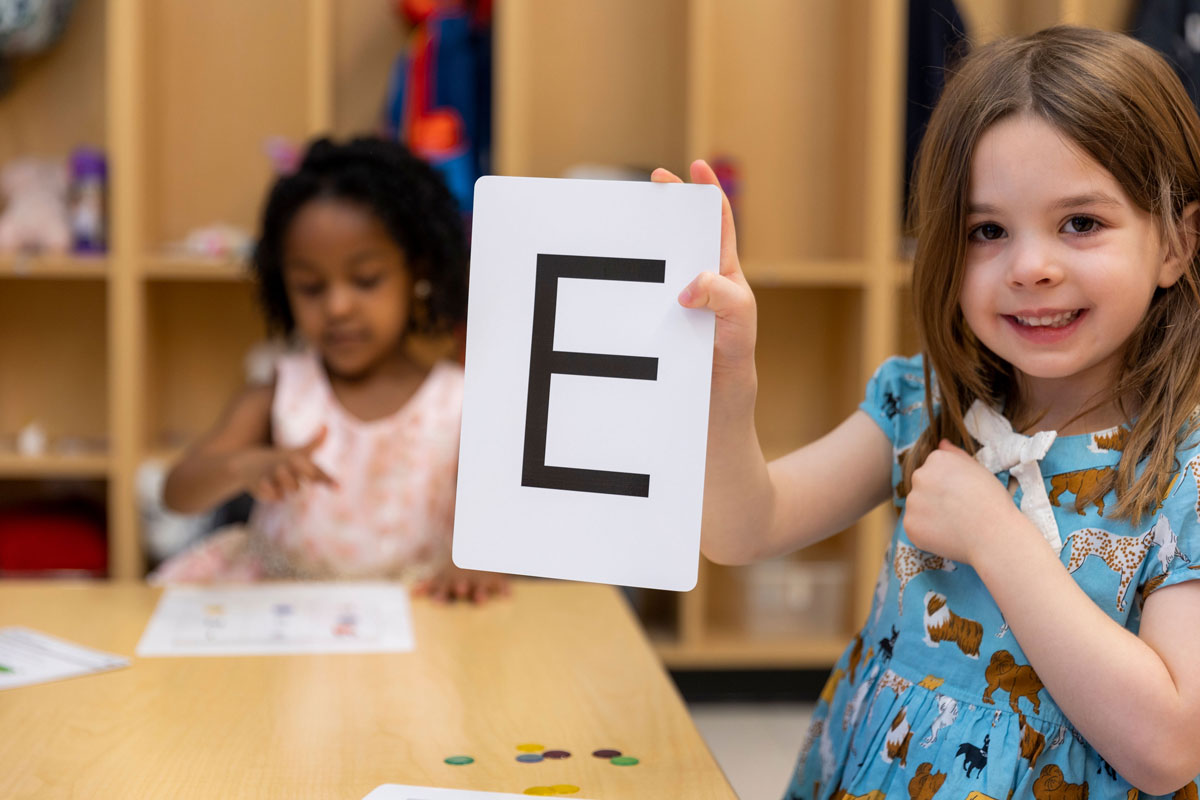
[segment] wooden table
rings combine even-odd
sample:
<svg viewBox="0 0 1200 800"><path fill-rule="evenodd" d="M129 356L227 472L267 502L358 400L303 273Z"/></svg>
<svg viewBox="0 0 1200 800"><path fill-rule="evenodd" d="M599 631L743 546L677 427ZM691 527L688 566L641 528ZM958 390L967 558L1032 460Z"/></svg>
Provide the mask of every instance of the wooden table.
<svg viewBox="0 0 1200 800"><path fill-rule="evenodd" d="M84 645L134 658L129 669L0 692L0 798L20 798L345 798L359 800L378 784L393 783L519 793L530 787L570 784L581 788L574 796L602 800L737 798L687 715L685 707L618 592L610 586L517 580L512 597L480 608L414 601L415 652L400 654L178 658L136 658L133 652L160 593L140 583L0 582L0 625L21 625ZM521 742L571 751L569 759L529 764L515 762ZM616 766L590 754L600 748L618 749L641 760L637 766ZM449 766L442 759L460 753L476 758L470 766Z"/></svg>

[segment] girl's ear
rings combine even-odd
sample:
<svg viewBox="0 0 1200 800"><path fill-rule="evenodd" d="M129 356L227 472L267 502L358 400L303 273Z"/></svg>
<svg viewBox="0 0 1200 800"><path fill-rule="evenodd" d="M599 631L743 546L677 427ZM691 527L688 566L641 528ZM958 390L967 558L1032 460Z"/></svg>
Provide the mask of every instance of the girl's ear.
<svg viewBox="0 0 1200 800"><path fill-rule="evenodd" d="M1177 239L1183 249L1180 253L1173 247L1169 247L1159 275L1158 287L1165 288L1174 285L1183 275L1195 256L1197 245L1200 241L1200 203L1193 201L1183 208L1178 224Z"/></svg>

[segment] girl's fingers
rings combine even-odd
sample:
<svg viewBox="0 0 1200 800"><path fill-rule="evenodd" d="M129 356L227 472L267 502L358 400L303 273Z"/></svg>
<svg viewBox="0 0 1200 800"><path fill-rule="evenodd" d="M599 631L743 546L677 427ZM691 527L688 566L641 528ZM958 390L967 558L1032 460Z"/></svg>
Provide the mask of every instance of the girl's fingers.
<svg viewBox="0 0 1200 800"><path fill-rule="evenodd" d="M720 274L732 278L743 280L736 248L736 233L731 205L720 184L715 173L707 162L701 159L693 162L690 167L690 172L693 183L714 185L721 191L722 205L721 219ZM683 183L682 179L664 168L658 167L651 174L651 181L658 183Z"/></svg>
<svg viewBox="0 0 1200 800"><path fill-rule="evenodd" d="M258 481L256 490L254 493L255 497L266 502L278 502L282 497L281 492L268 475Z"/></svg>
<svg viewBox="0 0 1200 800"><path fill-rule="evenodd" d="M297 452L288 460L293 472L305 479L312 482L325 484L337 488L337 482L310 458Z"/></svg>
<svg viewBox="0 0 1200 800"><path fill-rule="evenodd" d="M285 494L299 490L299 483L296 477L286 464L281 464L276 467L273 476L274 482L279 488L281 492Z"/></svg>
<svg viewBox="0 0 1200 800"><path fill-rule="evenodd" d="M725 276L707 272L700 274L682 290L678 298L681 305L690 308L704 308L714 311L718 317L726 317L752 304L749 288Z"/></svg>
<svg viewBox="0 0 1200 800"><path fill-rule="evenodd" d="M327 434L327 427L323 425L309 442L296 449L296 451L305 455L311 455L323 442Z"/></svg>
<svg viewBox="0 0 1200 800"><path fill-rule="evenodd" d="M720 274L731 277L735 275L741 276L740 264L738 259L736 245L736 233L731 205L710 165L701 159L692 162L690 170L693 183L703 183L717 186L722 191Z"/></svg>
<svg viewBox="0 0 1200 800"><path fill-rule="evenodd" d="M681 183L684 181L667 169L659 167L654 170L651 174L651 181L658 183Z"/></svg>
<svg viewBox="0 0 1200 800"><path fill-rule="evenodd" d="M943 439L939 443L938 449L946 452L955 453L962 453L966 455L965 451L953 444L949 440Z"/></svg>

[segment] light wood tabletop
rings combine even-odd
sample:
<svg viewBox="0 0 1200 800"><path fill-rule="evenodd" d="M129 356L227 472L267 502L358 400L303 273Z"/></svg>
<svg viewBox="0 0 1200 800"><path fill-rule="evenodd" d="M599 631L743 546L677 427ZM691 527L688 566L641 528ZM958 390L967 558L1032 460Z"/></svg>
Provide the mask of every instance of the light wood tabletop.
<svg viewBox="0 0 1200 800"><path fill-rule="evenodd" d="M480 607L412 602L416 649L410 653L177 658L136 658L135 648L160 592L139 583L0 582L0 625L20 625L82 645L130 657L130 668L0 692L0 798L21 798L343 798L358 800L379 784L394 783L520 794L534 786L579 786L579 791L565 796L594 800L737 799L687 714L686 708L617 590L609 586L517 580L511 597ZM571 752L570 758L529 764L515 761L524 742ZM591 753L613 748L640 760L636 766L617 766ZM449 755L471 755L475 763L459 767L443 763Z"/></svg>

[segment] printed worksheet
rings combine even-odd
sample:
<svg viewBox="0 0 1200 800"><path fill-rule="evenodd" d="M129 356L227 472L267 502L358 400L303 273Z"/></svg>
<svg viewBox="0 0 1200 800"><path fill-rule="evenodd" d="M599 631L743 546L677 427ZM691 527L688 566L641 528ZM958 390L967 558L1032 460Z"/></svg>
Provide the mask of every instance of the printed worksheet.
<svg viewBox="0 0 1200 800"><path fill-rule="evenodd" d="M319 653L407 652L415 649L408 592L402 585L387 583L270 583L257 585L229 587L172 587L165 590L137 648L140 656L211 656Z"/></svg>
<svg viewBox="0 0 1200 800"><path fill-rule="evenodd" d="M32 630L20 627L0 627L0 689L4 689L57 680L121 668L129 665L129 660L120 656L84 647Z"/></svg>
<svg viewBox="0 0 1200 800"><path fill-rule="evenodd" d="M363 800L496 800L502 798L522 798L530 794L495 793L469 790L422 787L389 784L379 786L368 794ZM548 792L534 792L540 794L552 794ZM584 800L582 797L574 800Z"/></svg>

